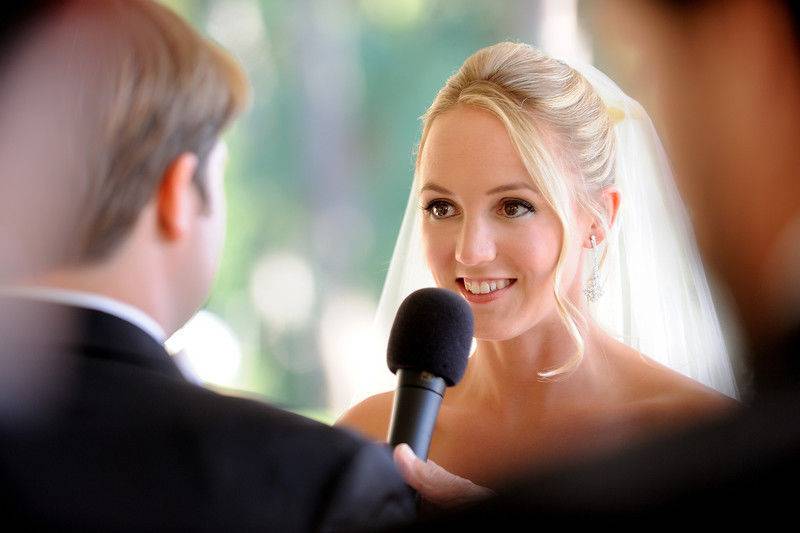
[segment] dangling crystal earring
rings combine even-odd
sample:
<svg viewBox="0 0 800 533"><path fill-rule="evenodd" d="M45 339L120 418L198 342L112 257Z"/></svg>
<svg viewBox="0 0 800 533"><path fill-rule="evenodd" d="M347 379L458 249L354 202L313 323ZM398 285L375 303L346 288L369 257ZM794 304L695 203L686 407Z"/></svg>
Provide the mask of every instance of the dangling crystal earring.
<svg viewBox="0 0 800 533"><path fill-rule="evenodd" d="M590 240L592 247L592 272L584 289L584 294L589 302L596 302L602 296L603 290L600 278L599 263L597 251L597 241L595 235L591 235Z"/></svg>

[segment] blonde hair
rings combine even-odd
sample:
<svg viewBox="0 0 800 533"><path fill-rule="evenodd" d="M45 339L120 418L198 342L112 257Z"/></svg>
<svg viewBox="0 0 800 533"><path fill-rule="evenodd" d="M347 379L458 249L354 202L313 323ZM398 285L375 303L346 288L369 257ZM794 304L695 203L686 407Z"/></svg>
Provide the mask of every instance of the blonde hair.
<svg viewBox="0 0 800 533"><path fill-rule="evenodd" d="M504 125L532 181L556 214L562 226L562 243L554 274L554 294L557 308L564 324L576 345L576 353L561 367L538 373L542 379L555 378L569 373L579 366L586 346L580 329L586 325L585 317L562 291L562 273L571 231L573 201L593 215L607 231L608 223L607 215L596 193L614 183L616 139L611 115L602 100L586 79L565 63L548 57L537 49L524 44L504 42L479 50L467 59L457 72L448 79L422 118L423 128L417 155L416 167L418 171L424 145L433 122L441 114L460 104L482 108L494 114ZM572 187L566 178L570 174L577 174L579 178Z"/></svg>

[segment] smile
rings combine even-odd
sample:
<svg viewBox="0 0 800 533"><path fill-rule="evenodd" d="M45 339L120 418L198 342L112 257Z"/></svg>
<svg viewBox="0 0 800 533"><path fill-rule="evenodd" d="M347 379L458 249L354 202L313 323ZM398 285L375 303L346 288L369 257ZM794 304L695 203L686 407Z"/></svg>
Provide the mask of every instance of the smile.
<svg viewBox="0 0 800 533"><path fill-rule="evenodd" d="M465 297L470 301L478 303L491 301L499 297L505 290L517 280L507 278L487 279L458 278L457 280Z"/></svg>
<svg viewBox="0 0 800 533"><path fill-rule="evenodd" d="M463 278L464 285L466 289L473 294L487 294L504 288L511 284L513 280L509 279L479 280L471 280L468 278Z"/></svg>

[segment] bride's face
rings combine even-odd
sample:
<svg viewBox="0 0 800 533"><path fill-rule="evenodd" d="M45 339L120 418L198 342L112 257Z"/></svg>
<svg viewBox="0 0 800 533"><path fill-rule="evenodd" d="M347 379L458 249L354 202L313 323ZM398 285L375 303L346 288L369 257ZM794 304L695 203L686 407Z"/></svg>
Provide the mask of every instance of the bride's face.
<svg viewBox="0 0 800 533"><path fill-rule="evenodd" d="M423 212L422 234L427 261L438 286L459 292L469 302L475 317L475 337L488 340L503 340L515 337L545 321L560 322L553 293L554 275L562 240L561 224L555 213L535 188L502 123L488 111L469 106L457 106L436 118L431 126L420 160L420 201ZM580 294L581 237L576 235L569 248L562 275L564 285L570 295Z"/></svg>

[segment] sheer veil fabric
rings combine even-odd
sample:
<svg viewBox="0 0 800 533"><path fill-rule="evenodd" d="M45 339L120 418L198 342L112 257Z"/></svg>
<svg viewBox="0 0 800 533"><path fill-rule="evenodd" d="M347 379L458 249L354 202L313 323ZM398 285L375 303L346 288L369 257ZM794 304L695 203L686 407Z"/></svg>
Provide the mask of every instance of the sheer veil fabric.
<svg viewBox="0 0 800 533"><path fill-rule="evenodd" d="M593 319L611 335L655 360L730 397L739 398L730 357L726 348L720 324L685 207L677 191L669 161L650 118L640 104L625 94L611 79L594 67L570 62L570 66L586 78L600 95L614 119L617 138L616 184L622 193L620 212L609 236L598 248L607 251L601 269L603 295L588 307ZM395 388L396 380L386 367L384 350L396 311L405 297L418 288L436 286L424 258L421 237L422 214L417 196L419 185L415 178L377 309L374 327L376 353L361 369L362 383L356 387L352 405L373 394ZM583 280L588 280L591 262L587 261Z"/></svg>

